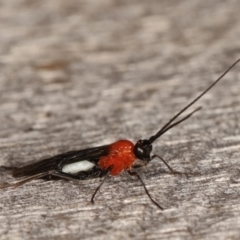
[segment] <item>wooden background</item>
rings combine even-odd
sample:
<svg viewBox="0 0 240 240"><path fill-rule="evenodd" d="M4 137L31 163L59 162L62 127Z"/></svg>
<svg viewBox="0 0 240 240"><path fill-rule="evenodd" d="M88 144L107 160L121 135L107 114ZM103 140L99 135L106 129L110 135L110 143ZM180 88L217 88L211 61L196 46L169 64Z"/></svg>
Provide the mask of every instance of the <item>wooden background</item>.
<svg viewBox="0 0 240 240"><path fill-rule="evenodd" d="M0 164L12 166L71 150L107 144L119 139L126 138L134 141L151 136L171 117L211 83L240 56L240 0L214 0L210 1L194 0L150 0L146 1L132 0L37 0L0 0ZM192 108L202 105L204 109L183 124L170 131L154 143L154 152L163 156L174 169L187 172L198 172L200 176L172 176L160 161L154 160L145 168L139 171L153 197L166 209L162 212L151 204L138 180L125 174L108 180L97 197L95 206L89 203L92 193L99 183L99 179L80 182L51 181L35 180L17 189L8 189L0 192L0 239L182 239L240 239L240 95L240 66L238 65L210 92ZM0 172L1 182L14 180L8 173Z"/></svg>

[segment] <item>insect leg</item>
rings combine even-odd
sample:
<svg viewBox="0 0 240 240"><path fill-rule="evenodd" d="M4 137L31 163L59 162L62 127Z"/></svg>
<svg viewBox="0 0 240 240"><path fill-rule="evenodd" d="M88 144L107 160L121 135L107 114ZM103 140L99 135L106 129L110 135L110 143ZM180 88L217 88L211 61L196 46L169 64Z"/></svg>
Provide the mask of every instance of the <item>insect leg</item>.
<svg viewBox="0 0 240 240"><path fill-rule="evenodd" d="M72 174L65 173L55 170L51 171L50 171L49 175L52 176L54 176L62 179L71 180L82 180L82 179L78 177L80 176L74 175L70 175Z"/></svg>
<svg viewBox="0 0 240 240"><path fill-rule="evenodd" d="M178 171L173 170L169 165L163 158L158 155L154 154L151 158L151 160L156 157L158 157L168 168L171 172L173 174L185 174L187 173L183 173Z"/></svg>
<svg viewBox="0 0 240 240"><path fill-rule="evenodd" d="M15 187L15 188L24 184L25 183L35 179L41 178L49 175L49 172L42 172L44 173L40 173L26 178L17 182L13 183L5 183L0 186L0 189L4 189L10 187Z"/></svg>
<svg viewBox="0 0 240 240"><path fill-rule="evenodd" d="M179 174L183 175L182 174L186 175L187 179L189 176L189 175L194 176L201 176L201 174L196 172L194 173L188 173L176 171L171 168L163 158L158 155L156 155L154 154L151 158L151 160L156 157L158 157L168 168L171 172L173 174Z"/></svg>
<svg viewBox="0 0 240 240"><path fill-rule="evenodd" d="M0 170L7 171L11 171L14 167L0 166Z"/></svg>
<svg viewBox="0 0 240 240"><path fill-rule="evenodd" d="M103 171L101 175L101 177L104 177L102 181L96 189L93 194L91 198L91 203L94 204L94 199L96 194L100 189L103 184L109 175L108 174L111 170L113 166L110 166L110 167Z"/></svg>
<svg viewBox="0 0 240 240"><path fill-rule="evenodd" d="M77 176L75 176L68 174L63 173L55 170L50 170L52 171L49 171L33 175L25 178L17 182L13 183L2 183L4 184L0 185L0 189L4 189L10 187L15 187L15 188L24 184L32 180L42 178L48 176L50 177L53 176L68 180L79 179Z"/></svg>
<svg viewBox="0 0 240 240"><path fill-rule="evenodd" d="M149 198L152 202L152 203L156 205L159 209L164 210L151 196L145 185L145 184L138 173L137 172L133 172L130 170L128 170L129 175L134 176L136 176L140 181L142 185L143 186L146 193Z"/></svg>

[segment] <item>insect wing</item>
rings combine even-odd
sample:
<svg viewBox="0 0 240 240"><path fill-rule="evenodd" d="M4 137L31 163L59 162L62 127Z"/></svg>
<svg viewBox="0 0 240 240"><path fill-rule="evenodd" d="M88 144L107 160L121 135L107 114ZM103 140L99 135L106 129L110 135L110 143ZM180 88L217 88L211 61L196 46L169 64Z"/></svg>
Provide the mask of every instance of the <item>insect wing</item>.
<svg viewBox="0 0 240 240"><path fill-rule="evenodd" d="M22 167L17 167L12 169L12 175L15 177L29 176L44 172L50 171L53 170L59 170L59 165L64 166L62 165L88 160L96 165L100 157L107 155L109 151L109 145L103 145L105 146L101 146L93 148L85 149L77 151L72 151L57 155L49 158L43 159L37 162L28 164Z"/></svg>

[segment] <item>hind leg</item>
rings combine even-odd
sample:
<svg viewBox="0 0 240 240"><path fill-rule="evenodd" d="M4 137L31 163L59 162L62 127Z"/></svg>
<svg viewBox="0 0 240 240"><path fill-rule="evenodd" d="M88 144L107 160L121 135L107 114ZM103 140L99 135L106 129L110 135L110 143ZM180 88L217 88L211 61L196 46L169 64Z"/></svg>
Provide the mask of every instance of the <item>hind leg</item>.
<svg viewBox="0 0 240 240"><path fill-rule="evenodd" d="M76 179L80 179L76 176L74 176L60 172L55 170L51 170L51 171L41 173L37 174L36 174L32 176L27 177L17 182L13 183L4 183L0 185L0 189L4 189L9 187L13 187L15 188L20 186L32 180L41 178L45 177L49 177L53 176L68 180Z"/></svg>

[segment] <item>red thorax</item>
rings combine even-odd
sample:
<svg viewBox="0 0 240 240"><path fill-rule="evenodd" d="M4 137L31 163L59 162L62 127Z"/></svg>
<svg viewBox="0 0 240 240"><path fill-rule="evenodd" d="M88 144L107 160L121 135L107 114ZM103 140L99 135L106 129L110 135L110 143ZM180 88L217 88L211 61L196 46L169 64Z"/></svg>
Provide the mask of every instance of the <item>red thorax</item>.
<svg viewBox="0 0 240 240"><path fill-rule="evenodd" d="M121 172L125 170L129 170L135 161L136 158L134 152L134 144L131 142L127 140L120 140L111 144L109 147L109 153L107 156L101 157L98 163L99 167L103 169L107 169L112 166L112 168L110 172L111 175L117 175L121 173Z"/></svg>

